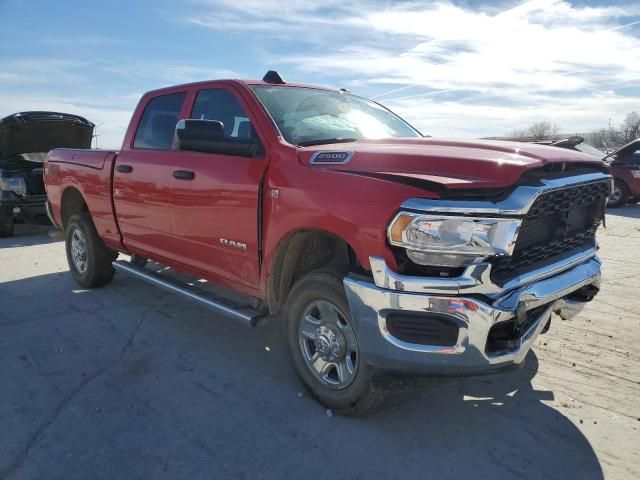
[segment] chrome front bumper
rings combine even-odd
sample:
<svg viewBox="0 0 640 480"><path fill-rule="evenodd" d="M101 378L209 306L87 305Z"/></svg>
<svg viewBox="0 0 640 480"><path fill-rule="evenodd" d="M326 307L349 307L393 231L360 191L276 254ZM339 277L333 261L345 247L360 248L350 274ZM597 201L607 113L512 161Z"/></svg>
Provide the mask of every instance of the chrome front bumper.
<svg viewBox="0 0 640 480"><path fill-rule="evenodd" d="M552 313L556 311L565 319L577 314L582 303L571 296L585 286L592 285L598 289L600 281L600 261L591 250L571 262L563 261L563 270L558 266L545 272L546 278L541 279L539 274L520 279L517 288L498 287L478 280L475 288L457 288L449 280L416 278L392 276L378 259L371 258L375 282L349 275L344 282L361 352L368 362L376 367L389 370L409 371L439 375L467 375L480 374L522 363L536 338L546 326ZM445 315L459 325L457 340L454 345L442 346L408 343L393 336L387 327L387 316L400 313ZM519 334L515 344L506 351L488 353L487 344L492 327L510 321L535 308L536 315ZM482 301L470 294L481 294L487 301ZM381 286L374 284L387 278L389 282Z"/></svg>

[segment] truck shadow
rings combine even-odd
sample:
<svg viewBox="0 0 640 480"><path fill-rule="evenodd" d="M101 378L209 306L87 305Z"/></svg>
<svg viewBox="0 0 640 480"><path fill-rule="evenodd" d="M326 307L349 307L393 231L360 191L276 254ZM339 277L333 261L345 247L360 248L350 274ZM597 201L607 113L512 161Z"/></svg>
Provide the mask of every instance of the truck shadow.
<svg viewBox="0 0 640 480"><path fill-rule="evenodd" d="M595 452L579 428L548 403L554 392L534 390L531 382L538 372L538 357L531 351L524 368L510 373L436 383L409 400L363 419L331 416L304 392L289 366L280 326L275 322L265 328L250 330L124 275L118 275L109 287L91 291L77 291L67 271L0 283L0 337L3 341L3 394L7 407L0 410L0 425L12 421L13 434L0 441L0 472L11 471L21 478L59 477L64 478L89 478L94 471L110 471L114 478L127 478L133 470L148 478L306 478L312 471L314 478L416 479L421 478L559 478L603 479L603 474ZM28 458L17 461L36 428L44 428L42 438L30 444ZM62 405L52 388L74 392ZM165 474L157 469L159 458L170 458L170 468Z"/></svg>
<svg viewBox="0 0 640 480"><path fill-rule="evenodd" d="M634 204L632 205L626 205L619 208L608 208L605 213L608 215L624 217L638 219L640 218L640 204Z"/></svg>
<svg viewBox="0 0 640 480"><path fill-rule="evenodd" d="M437 471L445 478L455 471L454 477L468 476L482 478L605 478L595 452L586 437L567 417L550 405L555 392L534 389L532 382L538 371L538 360L533 350L528 355L525 366L520 370L489 376L453 380L448 384L440 385L436 383L415 398L373 419L390 439L379 437L380 441L400 444L409 449L413 458L406 459L407 463L421 464L424 469L437 467Z"/></svg>
<svg viewBox="0 0 640 480"><path fill-rule="evenodd" d="M6 238L0 238L0 249L7 248L11 248L53 243L61 240L50 237L50 232L57 232L52 226L41 226L18 224L15 227L15 232L13 236Z"/></svg>

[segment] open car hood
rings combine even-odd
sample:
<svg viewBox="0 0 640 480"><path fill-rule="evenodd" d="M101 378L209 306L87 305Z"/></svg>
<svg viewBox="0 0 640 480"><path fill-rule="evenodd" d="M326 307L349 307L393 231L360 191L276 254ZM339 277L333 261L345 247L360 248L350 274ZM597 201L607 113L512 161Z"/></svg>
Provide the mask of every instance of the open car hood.
<svg viewBox="0 0 640 480"><path fill-rule="evenodd" d="M616 157L620 157L625 155L629 153L632 153L639 149L640 149L640 138L632 141L624 145L617 150L607 155L604 159L612 163L616 161Z"/></svg>
<svg viewBox="0 0 640 480"><path fill-rule="evenodd" d="M411 139L399 139L371 140L299 148L299 158L302 163L317 167L409 184L436 184L446 189L477 189L504 188L514 185L526 171L557 164L554 169L563 170L571 165L601 170L603 166L601 161L592 156L568 149L525 143L479 140L452 140L431 138Z"/></svg>
<svg viewBox="0 0 640 480"><path fill-rule="evenodd" d="M57 148L90 148L94 128L94 124L82 117L69 114L53 112L20 112L6 117L0 120L0 160L13 157L17 155L44 152Z"/></svg>

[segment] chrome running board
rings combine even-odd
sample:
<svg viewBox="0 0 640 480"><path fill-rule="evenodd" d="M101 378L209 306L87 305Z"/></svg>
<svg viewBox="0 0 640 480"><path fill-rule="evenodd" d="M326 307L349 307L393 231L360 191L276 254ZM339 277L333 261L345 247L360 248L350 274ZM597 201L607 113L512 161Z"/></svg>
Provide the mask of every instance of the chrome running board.
<svg viewBox="0 0 640 480"><path fill-rule="evenodd" d="M173 293L179 294L216 312L241 323L247 326L254 327L262 320L266 318L266 314L248 307L239 307L231 306L229 302L201 291L196 288L161 274L152 271L143 267L135 266L126 261L120 260L111 263L115 269L126 273Z"/></svg>

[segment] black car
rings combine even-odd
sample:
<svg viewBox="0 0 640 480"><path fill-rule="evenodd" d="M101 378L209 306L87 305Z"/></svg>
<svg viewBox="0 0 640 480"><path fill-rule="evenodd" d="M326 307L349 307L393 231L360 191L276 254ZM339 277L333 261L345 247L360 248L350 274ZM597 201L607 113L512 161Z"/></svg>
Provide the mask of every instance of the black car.
<svg viewBox="0 0 640 480"><path fill-rule="evenodd" d="M45 204L46 196L43 179L43 162L48 151L55 148L87 148L91 146L94 124L82 117L65 113L32 111L16 113L0 120L0 237L12 236L15 223L48 224Z"/></svg>

